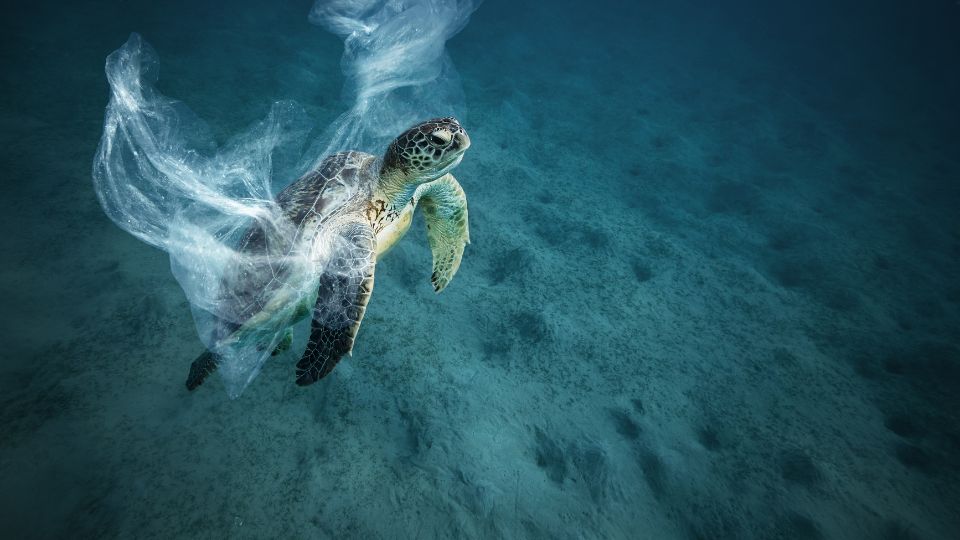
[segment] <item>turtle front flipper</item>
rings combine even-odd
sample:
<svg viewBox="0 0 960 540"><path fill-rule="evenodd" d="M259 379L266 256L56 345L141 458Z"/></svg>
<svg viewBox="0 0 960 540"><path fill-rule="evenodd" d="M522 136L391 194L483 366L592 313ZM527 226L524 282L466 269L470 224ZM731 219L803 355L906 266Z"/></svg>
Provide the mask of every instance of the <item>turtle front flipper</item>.
<svg viewBox="0 0 960 540"><path fill-rule="evenodd" d="M311 334L306 348L297 366L296 383L301 386L309 385L329 374L344 355L351 353L356 335L373 289L376 243L374 231L364 216L358 215L337 229L328 264L321 277L311 325Z"/></svg>
<svg viewBox="0 0 960 540"><path fill-rule="evenodd" d="M470 243L467 204L465 193L455 178L449 173L420 187L417 192L426 223L428 239L433 257L433 265L431 281L437 294L444 289L456 273L460 265L465 246Z"/></svg>

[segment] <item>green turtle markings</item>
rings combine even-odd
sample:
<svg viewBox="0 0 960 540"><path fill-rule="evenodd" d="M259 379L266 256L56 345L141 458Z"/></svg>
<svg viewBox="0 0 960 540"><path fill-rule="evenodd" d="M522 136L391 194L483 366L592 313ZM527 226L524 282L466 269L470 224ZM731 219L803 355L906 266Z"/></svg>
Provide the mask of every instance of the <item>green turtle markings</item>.
<svg viewBox="0 0 960 540"><path fill-rule="evenodd" d="M293 247L309 254L320 237L336 239L323 245L324 261L313 305L301 300L291 305L289 301L298 284L282 285L269 301L262 304L248 300L276 277L254 269L231 287L230 298L242 303L243 322L221 321L217 346L281 337L262 347L273 346L275 354L290 347L292 336L290 326L312 314L311 331L307 346L296 366L296 384L306 386L329 374L342 357L351 353L362 318L373 291L375 264L408 230L418 204L425 218L433 262L431 282L437 293L445 288L456 273L469 240L467 201L463 190L450 171L460 163L471 141L457 120L449 117L422 122L395 138L381 158L357 151L342 152L326 157L316 167L279 193L275 201L298 230ZM196 389L221 364L214 348L201 354L192 364L186 383L188 390ZM263 230L251 229L238 245L242 252L254 252L265 243ZM352 186L347 198L327 196L339 186ZM279 319L286 327L277 332L276 323Z"/></svg>

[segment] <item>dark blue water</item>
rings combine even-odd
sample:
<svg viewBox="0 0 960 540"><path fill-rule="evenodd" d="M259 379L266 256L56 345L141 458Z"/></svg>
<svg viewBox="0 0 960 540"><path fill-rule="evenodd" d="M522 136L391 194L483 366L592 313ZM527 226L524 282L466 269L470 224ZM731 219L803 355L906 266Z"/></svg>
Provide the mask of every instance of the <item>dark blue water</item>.
<svg viewBox="0 0 960 540"><path fill-rule="evenodd" d="M217 379L191 394L182 387L190 361L201 351L186 298L171 274L167 255L136 240L107 220L94 194L90 174L108 96L103 60L136 30L160 56L159 88L204 118L220 143L264 116L275 99L296 100L320 130L343 112L340 38L306 22L311 2L81 2L23 6L0 21L0 169L3 181L0 400L0 530L10 537L551 538L955 538L960 527L960 128L960 6L951 1L904 2L514 2L486 0L447 48L461 75L472 147L456 173L469 198L472 240L455 281L439 296L429 286L430 253L421 220L377 268L377 287L353 353L329 377L305 389L293 384L295 353L271 360L239 400L229 400Z"/></svg>

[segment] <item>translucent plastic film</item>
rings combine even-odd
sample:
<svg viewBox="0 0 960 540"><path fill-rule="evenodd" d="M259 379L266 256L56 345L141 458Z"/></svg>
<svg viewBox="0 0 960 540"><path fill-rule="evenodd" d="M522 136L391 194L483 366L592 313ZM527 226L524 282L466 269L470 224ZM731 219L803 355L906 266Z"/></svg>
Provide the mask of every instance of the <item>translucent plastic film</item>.
<svg viewBox="0 0 960 540"><path fill-rule="evenodd" d="M363 149L377 154L395 137L411 125L429 118L447 116L464 117L464 99L459 77L445 48L445 42L462 29L480 2L469 0L318 0L311 11L309 20L344 38L342 69L346 79L344 93L350 107L327 131L320 141L322 146L312 152L319 156L346 149Z"/></svg>
<svg viewBox="0 0 960 540"><path fill-rule="evenodd" d="M276 102L267 117L218 148L206 125L183 104L160 94L155 88L159 63L153 50L137 33L107 58L106 71L111 90L101 141L93 165L94 188L106 213L122 229L170 254L172 271L188 298L201 342L219 358L219 369L231 397L239 396L297 320L312 313L321 275L332 267L326 263L345 241L322 225L359 186L351 185L328 186L318 196L328 199L309 226L275 201L275 186L283 187L314 168L334 150L357 149L380 155L388 142L411 125L426 118L460 112L460 87L443 43L464 25L475 4L455 1L333 1L316 3L309 19L344 37L345 47L343 61L349 110L312 142L308 138L312 126L300 107L291 102ZM179 359L184 375L190 359ZM279 166L300 161L298 167Z"/></svg>
<svg viewBox="0 0 960 540"><path fill-rule="evenodd" d="M190 302L202 343L221 357L221 369L231 396L238 396L256 373L286 328L296 305L309 301L318 266L308 253L294 249L297 230L274 201L271 192L274 159L284 145L299 144L307 133L301 109L290 103L275 103L268 117L217 150L205 124L180 103L165 97L153 88L157 70L156 54L136 33L125 45L107 58L106 71L111 90L102 139L95 158L93 173L95 190L108 216L128 232L170 254L172 269ZM266 304L275 309L244 340L226 340Z"/></svg>

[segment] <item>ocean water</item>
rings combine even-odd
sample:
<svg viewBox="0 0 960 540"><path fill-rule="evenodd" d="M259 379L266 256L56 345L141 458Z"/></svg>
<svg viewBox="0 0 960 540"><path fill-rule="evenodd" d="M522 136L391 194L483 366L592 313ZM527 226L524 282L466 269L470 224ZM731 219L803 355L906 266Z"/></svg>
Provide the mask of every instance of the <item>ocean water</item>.
<svg viewBox="0 0 960 540"><path fill-rule="evenodd" d="M747 538L951 539L960 531L960 13L955 1L904 2L484 1L447 47L463 90L461 119L473 142L456 174L469 197L471 241L454 282L438 296L430 288L430 253L421 219L377 267L377 284L354 350L328 377L306 388L293 384L297 350L268 361L242 396L231 401L217 377L190 394L182 385L191 361L202 350L186 296L171 273L167 254L129 235L106 218L90 175L109 96L103 61L136 31L154 46L160 61L158 89L190 106L221 144L265 116L275 100L293 100L320 131L348 109L341 69L342 39L307 21L312 2L102 1L21 5L0 21L0 162L3 182L0 398L0 532L12 538Z"/></svg>

